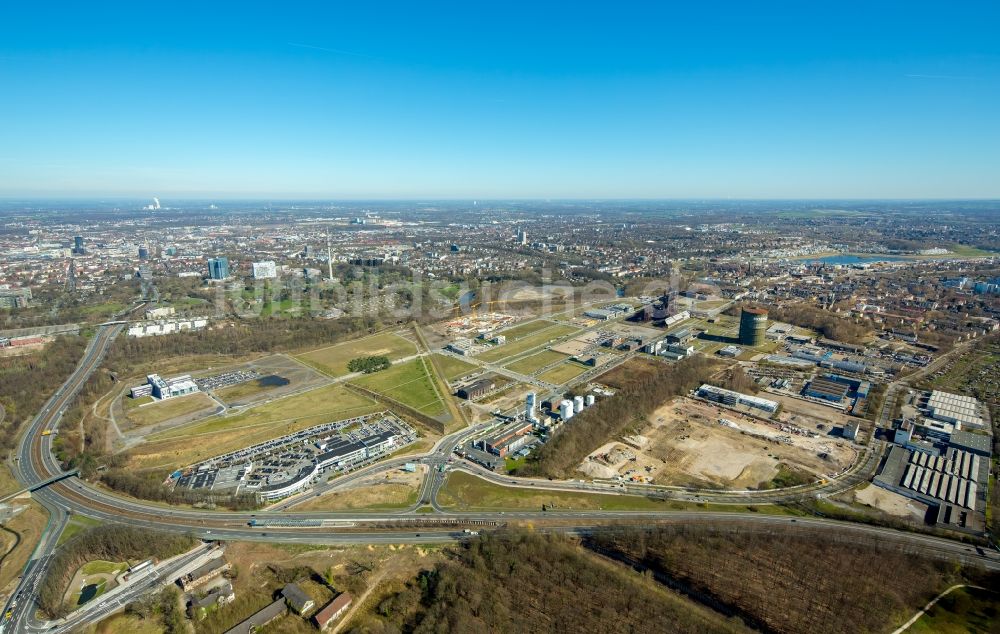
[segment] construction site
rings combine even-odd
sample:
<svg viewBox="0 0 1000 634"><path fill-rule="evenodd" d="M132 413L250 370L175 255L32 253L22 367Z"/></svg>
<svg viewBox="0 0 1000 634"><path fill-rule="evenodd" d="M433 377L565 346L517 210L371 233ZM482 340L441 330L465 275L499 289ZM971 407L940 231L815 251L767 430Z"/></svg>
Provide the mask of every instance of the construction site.
<svg viewBox="0 0 1000 634"><path fill-rule="evenodd" d="M633 482L739 490L788 486L791 482L788 474L794 474L795 483L828 479L846 470L859 454L853 443L840 437L837 427L793 414L782 414L779 420L770 420L693 398L681 397L656 410L649 418L644 429L598 448L578 468L592 478L613 479Z"/></svg>

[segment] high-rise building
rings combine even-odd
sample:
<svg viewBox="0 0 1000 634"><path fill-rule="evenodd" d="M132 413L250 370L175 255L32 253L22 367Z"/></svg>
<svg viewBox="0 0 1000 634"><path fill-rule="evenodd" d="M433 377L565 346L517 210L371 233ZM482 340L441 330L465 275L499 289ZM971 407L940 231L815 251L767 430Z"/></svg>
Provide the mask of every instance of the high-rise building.
<svg viewBox="0 0 1000 634"><path fill-rule="evenodd" d="M228 258L224 257L218 257L208 259L208 271L210 279L217 280L222 280L229 277L229 265Z"/></svg>
<svg viewBox="0 0 1000 634"><path fill-rule="evenodd" d="M277 277L277 271L275 261L264 261L252 263L252 271L254 279L273 279Z"/></svg>
<svg viewBox="0 0 1000 634"><path fill-rule="evenodd" d="M761 308L755 308L749 307L742 309L739 328L739 342L744 345L751 346L758 346L764 343L768 319L768 310Z"/></svg>
<svg viewBox="0 0 1000 634"><path fill-rule="evenodd" d="M138 256L140 260L145 260L149 259L149 250L147 246L139 246L138 249Z"/></svg>
<svg viewBox="0 0 1000 634"><path fill-rule="evenodd" d="M517 243L521 245L527 245L527 235L525 229L519 229L517 235Z"/></svg>
<svg viewBox="0 0 1000 634"><path fill-rule="evenodd" d="M82 255L86 252L84 244L84 238L81 236L74 236L74 246L72 250L73 254Z"/></svg>

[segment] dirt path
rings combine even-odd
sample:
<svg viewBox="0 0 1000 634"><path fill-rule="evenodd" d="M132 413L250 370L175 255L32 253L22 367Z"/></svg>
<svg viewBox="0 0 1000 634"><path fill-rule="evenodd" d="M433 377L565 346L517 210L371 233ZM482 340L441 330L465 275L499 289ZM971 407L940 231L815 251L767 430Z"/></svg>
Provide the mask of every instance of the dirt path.
<svg viewBox="0 0 1000 634"><path fill-rule="evenodd" d="M353 617L355 613L364 603L373 590L377 588L385 574L384 568L372 581L361 595L354 599L351 606L348 611L339 621L334 627L330 634L337 634L344 627L348 624Z"/></svg>
<svg viewBox="0 0 1000 634"><path fill-rule="evenodd" d="M952 592L963 587L968 587L973 589L986 590L978 586L962 584L957 584L950 587L933 599L925 606L920 610L909 620L901 626L892 632L892 634L900 634L908 629L940 600Z"/></svg>

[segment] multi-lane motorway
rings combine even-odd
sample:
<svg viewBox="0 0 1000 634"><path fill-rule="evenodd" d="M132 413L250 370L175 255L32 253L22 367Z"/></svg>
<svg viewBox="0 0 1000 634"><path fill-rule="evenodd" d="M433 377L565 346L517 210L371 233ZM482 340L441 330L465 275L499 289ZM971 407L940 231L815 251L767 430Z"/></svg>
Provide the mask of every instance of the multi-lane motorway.
<svg viewBox="0 0 1000 634"><path fill-rule="evenodd" d="M752 524L763 530L784 530L795 525L854 532L914 546L929 554L1000 570L1000 558L956 541L883 528L816 518L792 518L751 513L699 512L580 511L458 512L441 508L436 501L447 469L463 468L500 485L556 490L585 491L615 495L624 491L613 483L571 482L510 478L467 464L457 467L449 463L454 448L488 427L482 424L444 437L419 460L428 466L417 505L429 504L436 512L417 515L414 508L391 512L295 512L296 498L261 512L204 511L170 507L127 498L96 488L76 478L68 478L35 491L34 496L50 512L50 521L5 610L12 613L4 628L7 633L53 628L63 632L68 622L45 623L35 620L34 593L70 513L78 513L106 521L165 530L190 532L205 539L258 540L312 543L416 543L453 540L464 535L458 528L448 528L447 522L490 523L545 520L554 530L583 532L610 521L709 521L722 524ZM18 480L28 488L62 472L51 452L51 436L42 436L40 432L57 424L61 412L96 368L122 326L117 324L99 327L76 370L48 401L22 435L12 467ZM780 502L833 493L856 484L870 474L878 460L878 450L873 445L850 471L834 480L789 490L752 493L715 492L663 488L657 492L673 499L747 505ZM415 460L410 456L373 465L320 486L319 493ZM276 518L326 520L325 527L249 527L250 520ZM97 618L116 608L119 603L104 610L86 611ZM624 492L650 494L648 487L630 487ZM83 624L82 613L72 620L74 628ZM127 597L135 598L142 588L131 590Z"/></svg>

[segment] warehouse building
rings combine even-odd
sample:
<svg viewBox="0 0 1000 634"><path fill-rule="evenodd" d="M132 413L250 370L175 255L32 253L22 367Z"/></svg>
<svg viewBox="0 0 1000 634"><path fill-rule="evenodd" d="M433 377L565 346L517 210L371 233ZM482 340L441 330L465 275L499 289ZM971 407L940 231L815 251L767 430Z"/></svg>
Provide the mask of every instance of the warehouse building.
<svg viewBox="0 0 1000 634"><path fill-rule="evenodd" d="M804 390L804 395L814 398L821 399L837 403L842 403L846 398L849 390L849 386L845 384L827 377L815 377Z"/></svg>
<svg viewBox="0 0 1000 634"><path fill-rule="evenodd" d="M667 335L666 340L668 344L684 344L694 339L694 335L689 328L682 328Z"/></svg>
<svg viewBox="0 0 1000 634"><path fill-rule="evenodd" d="M956 424L960 428L984 428L985 424L980 414L980 402L972 397L934 390L927 400L926 409L930 417L942 421Z"/></svg>
<svg viewBox="0 0 1000 634"><path fill-rule="evenodd" d="M950 436L949 445L954 448L988 458L991 455L992 449L991 445L992 437L987 435L979 434L963 431L956 431Z"/></svg>
<svg viewBox="0 0 1000 634"><path fill-rule="evenodd" d="M484 378L476 381L466 386L459 389L455 394L460 398L467 400L475 400L482 397L496 389L496 384L494 379L490 378Z"/></svg>
<svg viewBox="0 0 1000 634"><path fill-rule="evenodd" d="M943 453L930 453L894 445L885 459L878 474L872 481L875 485L924 503L936 510L934 518L938 524L957 529L981 532L985 526L985 494L989 468L988 459L950 445Z"/></svg>

